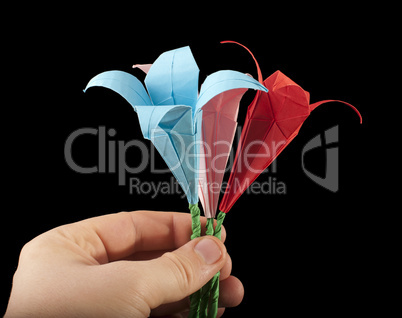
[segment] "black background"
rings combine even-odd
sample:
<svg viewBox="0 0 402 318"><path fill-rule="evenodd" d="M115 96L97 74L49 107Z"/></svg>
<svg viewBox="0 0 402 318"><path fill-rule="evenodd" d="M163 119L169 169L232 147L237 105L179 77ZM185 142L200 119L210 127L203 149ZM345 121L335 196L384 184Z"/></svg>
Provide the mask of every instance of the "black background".
<svg viewBox="0 0 402 318"><path fill-rule="evenodd" d="M231 44L219 45L220 40L233 40L242 43L251 49L259 62L264 79L278 69L310 93L311 102L327 99L340 99L355 105L362 114L363 124L359 125L358 116L349 108L341 104L329 104L316 109L306 121L297 137L282 153L277 160L277 171L262 174L257 181L263 182L269 177L286 184L286 194L256 195L243 195L227 216L224 224L228 234L226 244L233 261L233 274L241 279L245 287L245 298L239 307L226 310L229 317L250 316L265 313L275 318L300 313L321 316L354 312L372 306L363 295L373 283L367 279L375 233L370 226L372 218L367 209L371 199L372 184L367 171L373 167L368 161L373 145L369 142L373 116L370 94L370 69L366 63L372 43L380 39L369 32L371 26L367 21L353 22L352 13L316 19L307 27L303 18L296 20L284 14L277 20L265 19L244 20L241 12L224 22L211 28L207 19L177 20L172 26L157 24L154 19L138 21L134 16L126 25L110 26L102 22L108 15L98 17L93 21L78 25L74 15L40 20L12 41L6 67L11 69L9 93L14 97L6 108L13 111L13 117L3 118L4 125L9 124L5 136L7 150L3 155L10 165L3 167L8 183L6 197L12 204L4 214L3 232L8 232L3 244L6 254L2 276L2 310L5 310L13 274L16 268L20 249L28 241L43 232L59 225L113 212L145 209L187 212L187 201L178 195L159 195L155 200L148 196L130 194L128 186L119 186L116 173L79 174L68 167L64 158L65 140L78 128L114 128L118 134L109 139L127 141L142 138L136 114L125 100L109 90L95 88L83 94L83 88L94 75L107 70L123 70L143 79L141 72L130 67L137 63L151 63L163 52L189 44L200 69L200 85L207 75L221 69L230 69L257 75L253 60L243 48ZM315 136L336 125L339 125L339 192L333 193L317 185L304 174L301 164L302 148ZM74 145L74 159L83 165L96 165L98 147L96 136L84 137ZM306 156L306 166L314 173L323 175L326 150L316 149ZM248 105L255 93L247 92L240 105L238 123L242 126ZM147 169L138 176L143 181L170 180L171 174L153 175ZM126 160L134 166L139 156L134 150L128 150ZM156 165L163 167L163 160L158 156Z"/></svg>

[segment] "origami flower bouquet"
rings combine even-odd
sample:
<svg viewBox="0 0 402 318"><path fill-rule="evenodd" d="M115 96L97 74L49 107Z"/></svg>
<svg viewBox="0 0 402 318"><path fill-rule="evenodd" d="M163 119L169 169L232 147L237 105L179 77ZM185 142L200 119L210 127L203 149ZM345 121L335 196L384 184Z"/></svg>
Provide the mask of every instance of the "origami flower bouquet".
<svg viewBox="0 0 402 318"><path fill-rule="evenodd" d="M120 71L108 71L97 75L90 80L85 90L94 86L109 88L124 97L133 107L137 114L144 138L151 140L181 186L187 197L192 220L192 239L201 236L200 212L197 201L200 200L207 218L206 235L214 235L220 239L222 223L226 214L244 191L272 162L297 134L301 126L312 110L331 99L309 105L309 94L279 71L262 81L262 75L256 60L253 55L257 67L258 81L247 75L236 71L226 70L216 72L208 76L198 92L198 81L199 69L188 46L162 53L153 64L135 65L146 73L145 86L133 75ZM239 103L247 89L257 90L256 96L249 107L226 191L222 199L215 229L213 225L217 210L220 190L236 128ZM191 296L190 317L216 317L218 305L219 289L219 272L200 290ZM277 145L273 151L265 151L273 144ZM350 106L358 113L352 105L345 103Z"/></svg>

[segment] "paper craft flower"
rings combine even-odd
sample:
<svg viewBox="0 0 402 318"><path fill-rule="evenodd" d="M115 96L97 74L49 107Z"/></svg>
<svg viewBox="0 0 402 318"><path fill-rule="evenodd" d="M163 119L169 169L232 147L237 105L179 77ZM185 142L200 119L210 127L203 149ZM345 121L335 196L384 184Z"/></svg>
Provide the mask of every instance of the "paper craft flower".
<svg viewBox="0 0 402 318"><path fill-rule="evenodd" d="M326 100L310 104L310 94L281 72L277 71L263 81L261 71L257 61L249 49L237 42L225 41L224 43L235 43L241 45L251 54L256 64L259 82L267 88L268 92L258 91L254 99L248 107L247 114L237 150L234 163L225 193L220 204L220 210L227 213L242 194L297 135L304 122L313 110L321 104L329 102L340 102L349 106L356 112L362 121L361 115L355 107L348 103L336 100Z"/></svg>
<svg viewBox="0 0 402 318"><path fill-rule="evenodd" d="M202 129L208 136L214 128L207 125L202 128L202 108L212 109L216 102L214 98L230 90L245 89L251 88L266 91L264 86L245 74L234 71L219 71L207 77L198 96L198 80L199 70L189 47L184 47L163 53L150 67L143 67L143 70L148 72L145 78L145 88L139 80L131 74L120 71L108 71L100 74L91 79L84 91L93 86L99 86L111 89L123 96L133 107L137 113L144 138L150 139L169 167L185 193L190 204L196 204L198 200L198 177L201 137ZM224 96L230 97L227 102L238 97L238 93ZM221 102L219 111L223 109L225 103Z"/></svg>

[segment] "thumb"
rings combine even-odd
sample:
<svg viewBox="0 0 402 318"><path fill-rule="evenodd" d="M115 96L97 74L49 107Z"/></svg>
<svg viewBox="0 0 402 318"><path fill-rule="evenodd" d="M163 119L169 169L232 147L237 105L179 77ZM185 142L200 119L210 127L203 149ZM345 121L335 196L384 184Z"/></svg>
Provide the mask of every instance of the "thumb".
<svg viewBox="0 0 402 318"><path fill-rule="evenodd" d="M178 301L190 295L198 290L210 280L224 265L226 258L226 249L223 243L212 235L192 240L175 251L166 253L159 258L150 261L140 262L144 269L141 276L137 278L137 286L143 287L141 292L144 301L148 304L151 309L155 308L162 304Z"/></svg>

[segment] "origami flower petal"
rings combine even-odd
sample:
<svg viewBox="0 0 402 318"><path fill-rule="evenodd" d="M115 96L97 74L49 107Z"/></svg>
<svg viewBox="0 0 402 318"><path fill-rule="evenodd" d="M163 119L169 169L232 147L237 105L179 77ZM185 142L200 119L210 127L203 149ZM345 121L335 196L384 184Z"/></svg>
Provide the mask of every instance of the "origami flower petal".
<svg viewBox="0 0 402 318"><path fill-rule="evenodd" d="M139 106L134 108L137 112L145 138L150 139L170 169L181 186L186 195L189 202L193 204L198 203L198 191L197 193L199 135L196 129L201 127L194 127L192 123L192 109L188 106ZM197 121L201 124L201 119Z"/></svg>
<svg viewBox="0 0 402 318"><path fill-rule="evenodd" d="M199 173L199 197L204 210L204 215L208 218L214 218L216 214L220 192L224 174L231 149L237 125L237 117L240 100L247 89L243 88L239 88L224 92L216 96L203 106L202 115L202 130L201 137L202 141L200 150Z"/></svg>
<svg viewBox="0 0 402 318"><path fill-rule="evenodd" d="M153 64L136 64L131 67L136 68L137 68L141 70L146 74L147 74L149 70L152 65Z"/></svg>
<svg viewBox="0 0 402 318"><path fill-rule="evenodd" d="M204 209L204 213L207 218L214 217L216 213L223 177L234 136L237 125L237 119L239 104L244 93L250 88L268 91L264 86L252 78L242 73L231 71L220 71L208 76L202 86L201 91L196 108L198 110L202 108L202 143L200 151L199 174L199 197Z"/></svg>
<svg viewBox="0 0 402 318"><path fill-rule="evenodd" d="M246 74L235 71L227 70L216 72L207 77L202 85L198 99L196 107L196 111L200 109L211 99L217 95L226 91L238 88L248 88L261 90L265 92L268 91L266 87Z"/></svg>
<svg viewBox="0 0 402 318"><path fill-rule="evenodd" d="M189 47L178 48L180 49L168 51L160 55L150 68L145 79L145 84L154 105L188 105L194 108L197 101L198 91L198 80L199 70Z"/></svg>
<svg viewBox="0 0 402 318"><path fill-rule="evenodd" d="M137 78L130 74L125 72L119 71L107 71L97 75L91 79L84 90L84 92L91 87L98 86L108 88L116 92L125 98L133 107L139 105L153 105L143 85Z"/></svg>

